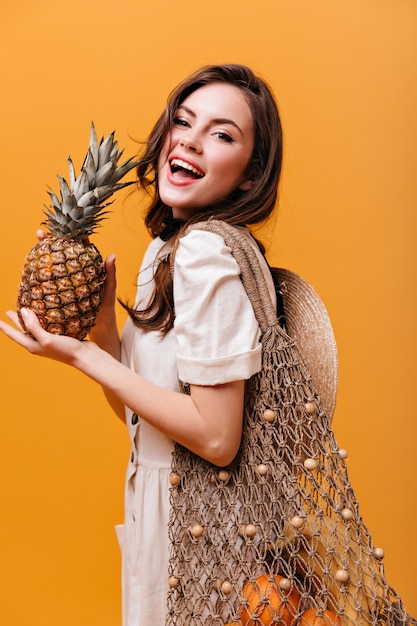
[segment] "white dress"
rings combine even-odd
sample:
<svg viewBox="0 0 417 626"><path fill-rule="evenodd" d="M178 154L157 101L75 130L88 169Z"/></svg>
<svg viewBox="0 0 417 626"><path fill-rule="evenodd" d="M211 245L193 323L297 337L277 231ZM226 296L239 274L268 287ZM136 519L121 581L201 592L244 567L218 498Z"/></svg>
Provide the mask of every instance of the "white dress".
<svg viewBox="0 0 417 626"><path fill-rule="evenodd" d="M178 379L194 384L211 385L249 378L261 368L260 330L240 279L238 266L222 238L215 234L201 231L193 231L181 239L176 256L174 277L175 327L163 338L159 332L142 332L129 319L122 333L122 362L157 385L170 390L179 390ZM124 525L116 527L122 553L123 626L164 626L168 585L168 552L169 478L173 441L127 409L126 418L132 448L126 476ZM142 306L147 303L153 288L153 275L160 258L166 256L169 250L162 240L158 238L151 242L144 257L139 276L136 305ZM275 299L274 286L265 262L247 229L241 229L256 250L264 267L272 298Z"/></svg>

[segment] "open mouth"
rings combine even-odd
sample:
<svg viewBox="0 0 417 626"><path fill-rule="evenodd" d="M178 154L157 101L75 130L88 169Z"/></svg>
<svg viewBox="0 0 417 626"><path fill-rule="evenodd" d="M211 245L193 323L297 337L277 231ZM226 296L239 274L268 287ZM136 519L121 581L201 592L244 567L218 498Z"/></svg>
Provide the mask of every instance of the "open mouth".
<svg viewBox="0 0 417 626"><path fill-rule="evenodd" d="M177 178L188 178L199 179L204 177L204 173L196 167L185 161L181 159L177 158L173 158L170 162L170 166L172 174Z"/></svg>

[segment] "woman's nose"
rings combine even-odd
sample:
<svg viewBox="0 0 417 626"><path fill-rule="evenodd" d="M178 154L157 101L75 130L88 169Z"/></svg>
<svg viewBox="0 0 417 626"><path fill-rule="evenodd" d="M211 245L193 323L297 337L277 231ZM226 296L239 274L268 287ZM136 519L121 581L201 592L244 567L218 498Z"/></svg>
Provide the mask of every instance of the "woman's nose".
<svg viewBox="0 0 417 626"><path fill-rule="evenodd" d="M180 141L180 145L189 150L193 152L200 153L202 152L202 148L201 143L196 137L189 135L185 136L187 137L182 137Z"/></svg>

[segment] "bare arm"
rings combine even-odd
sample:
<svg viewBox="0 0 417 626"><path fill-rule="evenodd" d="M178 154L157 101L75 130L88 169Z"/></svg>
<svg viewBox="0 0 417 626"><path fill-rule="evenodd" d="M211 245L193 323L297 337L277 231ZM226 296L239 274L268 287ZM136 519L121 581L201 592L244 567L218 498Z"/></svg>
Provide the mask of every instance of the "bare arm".
<svg viewBox="0 0 417 626"><path fill-rule="evenodd" d="M160 431L209 461L221 467L232 461L238 450L241 438L244 392L244 381L238 381L212 387L192 386L190 396L163 389L146 380L125 366L114 356L91 341L80 341L67 337L53 335L43 330L34 314L28 310L22 310L25 315L25 325L35 339L20 331L17 315L12 312L7 313L18 329L0 321L0 330L10 338L33 354L50 358L74 366L103 387L109 398L120 406L126 405Z"/></svg>

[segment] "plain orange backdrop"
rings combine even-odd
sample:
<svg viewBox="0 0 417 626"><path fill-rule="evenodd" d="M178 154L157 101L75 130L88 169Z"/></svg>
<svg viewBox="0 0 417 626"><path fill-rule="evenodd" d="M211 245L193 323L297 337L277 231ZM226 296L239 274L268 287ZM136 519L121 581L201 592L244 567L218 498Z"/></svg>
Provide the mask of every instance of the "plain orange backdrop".
<svg viewBox="0 0 417 626"><path fill-rule="evenodd" d="M163 107L167 95L180 79L204 63L246 62L271 83L280 106L285 134L285 161L277 222L263 232L272 263L295 270L313 284L328 307L339 347L340 381L334 428L340 445L349 451L349 471L366 521L378 546L384 547L387 578L401 595L410 613L417 614L416 569L417 564L415 463L416 449L416 202L417 123L416 118L417 4L415 0L213 0L196 3L89 0L3 0L0 9L1 140L0 165L3 233L0 248L0 315L13 306L23 258L33 244L47 198L46 185L57 188L56 173L66 175L69 152L78 170L87 147L91 119L101 135L116 129L120 144L133 155ZM9 626L115 626L120 624L120 559L113 526L122 520L124 471L129 450L125 430L107 407L99 389L75 371L32 357L1 336L1 408L0 623ZM142 225L140 196L123 192L113 205L113 213L94 240L104 255L114 251L118 255L119 296L133 296L136 270L149 238Z"/></svg>

